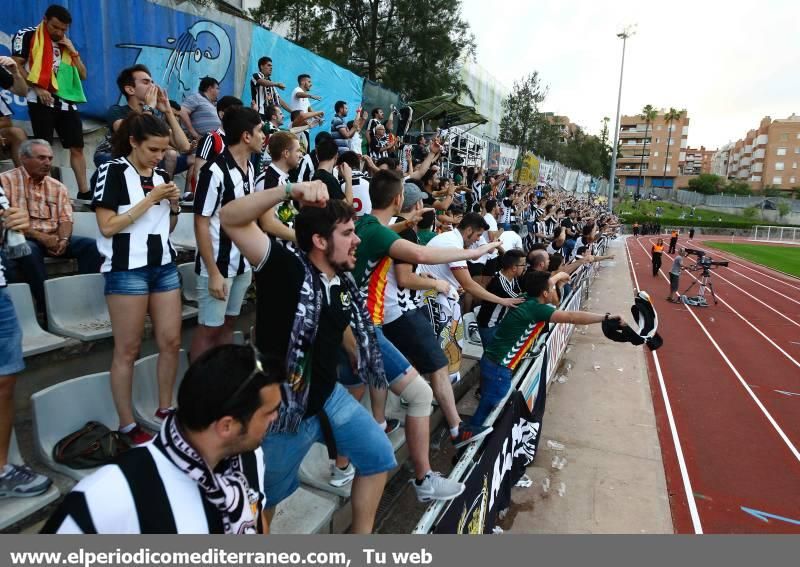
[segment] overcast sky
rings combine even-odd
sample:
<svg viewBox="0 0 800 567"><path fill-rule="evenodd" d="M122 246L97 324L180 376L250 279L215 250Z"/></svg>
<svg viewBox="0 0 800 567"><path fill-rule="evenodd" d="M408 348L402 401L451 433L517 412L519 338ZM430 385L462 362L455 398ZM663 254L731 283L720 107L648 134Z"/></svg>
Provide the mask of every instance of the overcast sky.
<svg viewBox="0 0 800 567"><path fill-rule="evenodd" d="M615 36L625 24L638 23L636 34L627 41L621 115L637 114L648 103L657 108L687 108L690 120L688 144L713 148L744 136L747 130L757 127L762 117L785 118L795 112L800 114L800 0L670 0L664 1L604 0L463 0L463 14L477 38L477 61L509 88L522 76L536 69L550 90L543 109L566 115L593 134L599 131L603 116L609 116L613 125L616 109L622 41Z"/></svg>

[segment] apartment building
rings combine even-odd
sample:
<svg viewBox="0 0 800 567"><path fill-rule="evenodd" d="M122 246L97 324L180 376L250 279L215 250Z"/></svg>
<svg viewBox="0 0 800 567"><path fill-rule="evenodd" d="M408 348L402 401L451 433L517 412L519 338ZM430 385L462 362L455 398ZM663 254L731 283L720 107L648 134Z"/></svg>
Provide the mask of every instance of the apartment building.
<svg viewBox="0 0 800 567"><path fill-rule="evenodd" d="M681 174L681 166L685 162L688 145L688 130L689 120L687 111L683 111L679 119L668 125L664 118L666 110L660 109L655 120L647 125L640 115L622 116L620 121L619 142L620 155L617 159L616 174L623 186L634 189L638 183L640 188L659 187L674 187L676 178Z"/></svg>
<svg viewBox="0 0 800 567"><path fill-rule="evenodd" d="M544 115L550 123L559 126L560 132L560 142L565 145L569 139L573 136L577 129L577 125L570 120L568 116L556 115L551 112L545 112Z"/></svg>
<svg viewBox="0 0 800 567"><path fill-rule="evenodd" d="M681 175L688 176L698 175L702 173L711 173L712 169L712 160L717 150L707 150L703 145L699 148L688 148L683 152L684 157L680 162L680 167Z"/></svg>
<svg viewBox="0 0 800 567"><path fill-rule="evenodd" d="M757 128L748 131L744 138L720 148L711 159L714 164L713 171L728 178L748 182L755 191L769 188L789 190L800 186L800 116L793 114L789 118L773 120L768 116L763 118Z"/></svg>

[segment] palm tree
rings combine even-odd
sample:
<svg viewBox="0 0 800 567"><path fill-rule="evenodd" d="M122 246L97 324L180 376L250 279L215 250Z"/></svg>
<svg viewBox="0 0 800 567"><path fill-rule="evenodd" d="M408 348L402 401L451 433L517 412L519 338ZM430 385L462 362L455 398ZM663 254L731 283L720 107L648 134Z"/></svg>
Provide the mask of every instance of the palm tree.
<svg viewBox="0 0 800 567"><path fill-rule="evenodd" d="M664 116L664 118L667 123L668 129L668 139L664 171L662 178L662 187L665 187L665 181L668 164L671 138L671 127L673 122L681 118L683 111L679 111L672 107L669 110Z"/></svg>
<svg viewBox="0 0 800 567"><path fill-rule="evenodd" d="M637 178L637 182L635 198L637 202L640 198L640 186L642 178L642 172L645 153L647 148L649 127L650 123L656 119L658 112L652 105L649 104L644 107L640 116L641 119L645 120L646 124L646 128L643 142L642 157L641 155L639 174Z"/></svg>

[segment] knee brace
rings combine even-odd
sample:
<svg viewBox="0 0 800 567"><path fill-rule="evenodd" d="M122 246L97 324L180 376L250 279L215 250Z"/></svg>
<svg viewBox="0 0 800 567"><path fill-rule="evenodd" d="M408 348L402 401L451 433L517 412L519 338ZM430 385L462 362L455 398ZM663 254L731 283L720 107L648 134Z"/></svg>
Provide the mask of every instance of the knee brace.
<svg viewBox="0 0 800 567"><path fill-rule="evenodd" d="M433 397L433 393L431 388L419 374L405 387L401 394L404 400L408 402L407 416L416 417L427 417L431 415Z"/></svg>

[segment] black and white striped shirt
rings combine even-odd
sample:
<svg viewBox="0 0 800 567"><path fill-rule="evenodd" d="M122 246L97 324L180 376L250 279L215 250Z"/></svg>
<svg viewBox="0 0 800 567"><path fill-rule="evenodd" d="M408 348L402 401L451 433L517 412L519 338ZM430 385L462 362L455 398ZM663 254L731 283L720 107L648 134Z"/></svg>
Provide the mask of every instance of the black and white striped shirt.
<svg viewBox="0 0 800 567"><path fill-rule="evenodd" d="M256 191L266 190L276 187L285 185L289 178L289 174L279 169L274 163L270 163L268 167L259 175L255 182Z"/></svg>
<svg viewBox="0 0 800 567"><path fill-rule="evenodd" d="M97 243L98 251L106 258L101 267L101 272L125 271L143 267L156 267L166 265L175 260L176 254L169 240L170 230L170 202L164 198L157 204L151 207L133 223L111 237L98 236ZM98 170L94 190L92 206L110 209L120 215L124 214L141 201L154 187L169 182L169 175L161 168L154 168L151 177L141 176L134 166L124 156L103 164Z"/></svg>
<svg viewBox="0 0 800 567"><path fill-rule="evenodd" d="M519 297L522 293L518 280L516 278L508 279L500 271L490 282L487 286L487 291L503 298L514 298ZM491 328L497 326L508 311L508 308L500 304L496 304L488 301L484 301L481 306L476 319L479 327L484 328Z"/></svg>
<svg viewBox="0 0 800 567"><path fill-rule="evenodd" d="M78 534L211 534L224 532L222 517L216 507L205 498L198 483L178 468L153 443L126 451L115 464L103 466L96 472L80 481L67 496L43 529L41 533ZM264 503L263 484L264 470L262 449L242 454L243 470L254 499L258 500L256 519L261 526L260 511Z"/></svg>
<svg viewBox="0 0 800 567"><path fill-rule="evenodd" d="M225 133L222 126L214 131L207 134L203 137L197 147L196 156L208 162L213 160L222 153L226 146L225 137Z"/></svg>
<svg viewBox="0 0 800 567"><path fill-rule="evenodd" d="M227 147L222 153L201 168L196 190L194 203L195 214L209 218L209 229L213 253L216 265L223 277L232 277L245 273L251 266L222 228L220 222L219 211L222 206L236 199L250 194L254 190L253 165L248 161L246 172L241 170ZM210 275L199 251L196 255L195 273L205 276Z"/></svg>
<svg viewBox="0 0 800 567"><path fill-rule="evenodd" d="M257 110L264 118L268 105L279 105L279 100L277 92L274 86L266 87L257 83L258 80L265 80L270 81L271 79L260 72L258 72L252 75L251 82L251 99L256 102Z"/></svg>

